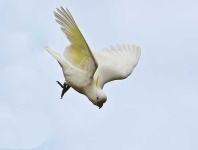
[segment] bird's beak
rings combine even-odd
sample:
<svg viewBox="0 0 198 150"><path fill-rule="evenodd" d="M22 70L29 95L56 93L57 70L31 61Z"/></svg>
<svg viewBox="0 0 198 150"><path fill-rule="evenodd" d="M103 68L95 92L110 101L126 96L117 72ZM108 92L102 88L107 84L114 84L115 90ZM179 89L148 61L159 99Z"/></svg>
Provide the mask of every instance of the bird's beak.
<svg viewBox="0 0 198 150"><path fill-rule="evenodd" d="M99 109L103 106L103 102L102 101L98 101L100 102L97 102L97 107L98 105Z"/></svg>

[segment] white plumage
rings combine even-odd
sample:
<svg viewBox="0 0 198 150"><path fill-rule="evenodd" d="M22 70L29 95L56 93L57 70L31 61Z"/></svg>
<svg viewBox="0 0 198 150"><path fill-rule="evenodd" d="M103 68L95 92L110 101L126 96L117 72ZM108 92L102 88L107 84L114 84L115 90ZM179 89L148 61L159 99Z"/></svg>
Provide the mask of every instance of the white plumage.
<svg viewBox="0 0 198 150"><path fill-rule="evenodd" d="M70 13L66 8L66 10L61 7L61 9L57 9L58 13L54 12L57 22L61 25L61 29L65 34L68 39L71 43L71 45L67 46L63 54L64 58L59 54L47 47L46 49L59 63L62 68L66 83L80 93L86 95L91 102L95 105L102 107L103 103L105 103L107 99L106 95L102 90L105 83L115 80L125 79L131 74L133 70L136 66L140 57L141 50L139 46L133 45L128 45L124 44L122 45L110 46L110 49L104 49L98 52L91 52L89 47Z"/></svg>

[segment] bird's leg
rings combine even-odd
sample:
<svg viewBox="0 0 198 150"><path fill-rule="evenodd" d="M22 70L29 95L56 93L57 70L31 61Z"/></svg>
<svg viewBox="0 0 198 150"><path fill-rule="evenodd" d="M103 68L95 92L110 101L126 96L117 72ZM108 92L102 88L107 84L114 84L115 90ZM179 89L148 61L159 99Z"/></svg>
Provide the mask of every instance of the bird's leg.
<svg viewBox="0 0 198 150"><path fill-rule="evenodd" d="M68 84L64 83L64 85L63 83L64 87L61 94L61 99L62 99L64 94L69 90L70 86Z"/></svg>
<svg viewBox="0 0 198 150"><path fill-rule="evenodd" d="M70 87L66 82L62 85L58 80L57 82L63 89L61 95L61 100L63 97L63 95L67 92Z"/></svg>

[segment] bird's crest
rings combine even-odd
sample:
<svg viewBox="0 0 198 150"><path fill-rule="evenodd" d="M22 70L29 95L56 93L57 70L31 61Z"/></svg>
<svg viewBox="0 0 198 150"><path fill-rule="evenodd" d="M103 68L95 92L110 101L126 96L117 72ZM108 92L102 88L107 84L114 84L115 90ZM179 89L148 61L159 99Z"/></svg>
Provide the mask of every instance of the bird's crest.
<svg viewBox="0 0 198 150"><path fill-rule="evenodd" d="M99 77L97 77L96 83L96 87L98 90L99 86Z"/></svg>

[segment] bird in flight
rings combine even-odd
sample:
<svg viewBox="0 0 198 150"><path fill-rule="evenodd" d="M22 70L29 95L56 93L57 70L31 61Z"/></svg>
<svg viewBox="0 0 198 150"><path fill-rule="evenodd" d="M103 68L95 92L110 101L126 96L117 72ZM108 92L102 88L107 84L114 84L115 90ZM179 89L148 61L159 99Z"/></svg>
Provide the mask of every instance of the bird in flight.
<svg viewBox="0 0 198 150"><path fill-rule="evenodd" d="M80 93L85 95L93 104L101 108L106 101L107 101L107 97L103 89L105 83L115 80L119 80L127 78L131 74L133 70L136 66L139 60L141 51L140 47L135 45L127 44L111 46L100 51L96 52L92 52L86 41L83 36L68 9L65 9L61 6L59 10L57 7L57 12L54 12L55 17L57 22L61 27L61 29L71 44L65 48L63 55L64 57L47 47L46 46L46 50L57 60L61 67L65 78L65 83L62 85L58 80L57 83L63 88L62 92L61 97L62 98L65 92L71 87Z"/></svg>

